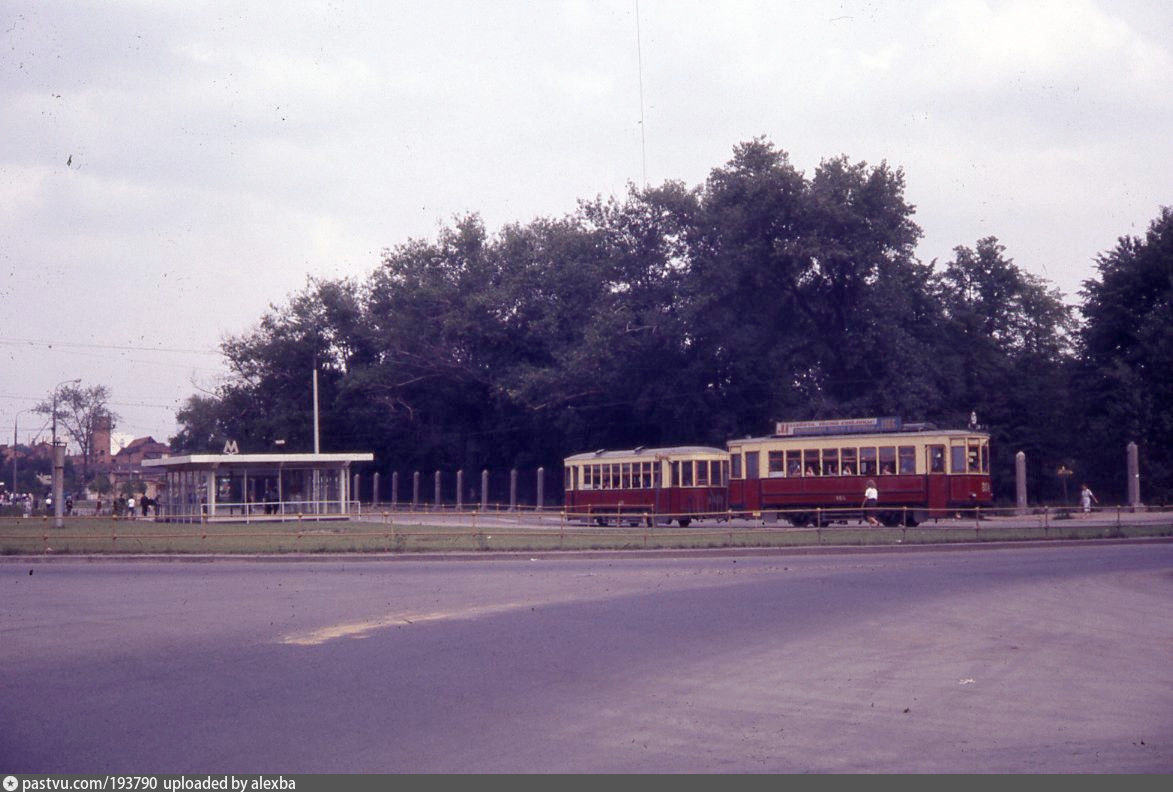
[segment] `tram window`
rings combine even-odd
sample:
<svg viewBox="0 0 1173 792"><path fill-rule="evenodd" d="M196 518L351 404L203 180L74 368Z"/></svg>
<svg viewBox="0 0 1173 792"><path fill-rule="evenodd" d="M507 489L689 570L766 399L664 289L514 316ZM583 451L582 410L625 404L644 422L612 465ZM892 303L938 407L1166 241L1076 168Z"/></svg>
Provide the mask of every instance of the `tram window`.
<svg viewBox="0 0 1173 792"><path fill-rule="evenodd" d="M731 455L730 460L730 477L734 479L741 479L742 456L739 452Z"/></svg>
<svg viewBox="0 0 1173 792"><path fill-rule="evenodd" d="M856 471L856 448L841 448L842 475L855 475Z"/></svg>
<svg viewBox="0 0 1173 792"><path fill-rule="evenodd" d="M779 450L775 451L768 451L768 474L771 476L782 475L784 471L784 460L782 451Z"/></svg>
<svg viewBox="0 0 1173 792"><path fill-rule="evenodd" d="M642 488L649 489L653 487L652 478L652 462L644 462L641 464L642 470Z"/></svg>
<svg viewBox="0 0 1173 792"><path fill-rule="evenodd" d="M808 476L815 476L820 475L821 467L818 449L805 449L803 452L804 468L804 474Z"/></svg>
<svg viewBox="0 0 1173 792"><path fill-rule="evenodd" d="M988 442L983 442L981 446L981 473L989 473L989 447Z"/></svg>
<svg viewBox="0 0 1173 792"><path fill-rule="evenodd" d="M915 474L916 470L916 450L914 446L898 446L899 474Z"/></svg>
<svg viewBox="0 0 1173 792"><path fill-rule="evenodd" d="M786 452L787 468L787 476L795 477L800 476L802 472L801 457L801 452L797 450L789 450Z"/></svg>
<svg viewBox="0 0 1173 792"><path fill-rule="evenodd" d="M583 489L591 489L592 485L592 465L583 465L582 482Z"/></svg>
<svg viewBox="0 0 1173 792"><path fill-rule="evenodd" d="M682 464L678 461L673 461L671 464L671 486L676 487L680 486L681 474L680 469Z"/></svg>
<svg viewBox="0 0 1173 792"><path fill-rule="evenodd" d="M878 448L879 454L879 469L881 475L893 475L896 471L896 447L888 446Z"/></svg>
<svg viewBox="0 0 1173 792"><path fill-rule="evenodd" d="M971 440L969 444L968 463L968 472L975 473L980 471L980 458L979 445L977 441Z"/></svg>
<svg viewBox="0 0 1173 792"><path fill-rule="evenodd" d="M621 488L626 489L631 488L631 463L622 463L621 468Z"/></svg>
<svg viewBox="0 0 1173 792"><path fill-rule="evenodd" d="M681 466L681 486L688 487L693 485L693 462L691 461L684 461Z"/></svg>
<svg viewBox="0 0 1173 792"><path fill-rule="evenodd" d="M823 475L838 475L838 449L822 449L822 469Z"/></svg>
<svg viewBox="0 0 1173 792"><path fill-rule="evenodd" d="M944 445L930 445L928 448L929 473L945 473L945 449Z"/></svg>
<svg viewBox="0 0 1173 792"><path fill-rule="evenodd" d="M966 472L966 449L964 445L953 445L950 450L951 454L951 473L962 473Z"/></svg>
<svg viewBox="0 0 1173 792"><path fill-rule="evenodd" d="M859 448L860 467L859 471L861 475L877 475L877 464L876 449L872 447Z"/></svg>
<svg viewBox="0 0 1173 792"><path fill-rule="evenodd" d="M727 485L729 478L729 461L722 460L720 464L721 466L721 476L720 485Z"/></svg>
<svg viewBox="0 0 1173 792"><path fill-rule="evenodd" d="M577 468L570 466L566 466L564 469L564 488L567 490L572 490L576 489L575 483L577 478Z"/></svg>
<svg viewBox="0 0 1173 792"><path fill-rule="evenodd" d="M696 482L697 486L708 486L708 462L700 459L696 464Z"/></svg>
<svg viewBox="0 0 1173 792"><path fill-rule="evenodd" d="M653 487L656 489L660 489L662 480L662 465L658 460L653 467Z"/></svg>
<svg viewBox="0 0 1173 792"><path fill-rule="evenodd" d="M759 452L747 452L745 455L745 471L747 479L755 479L759 478Z"/></svg>

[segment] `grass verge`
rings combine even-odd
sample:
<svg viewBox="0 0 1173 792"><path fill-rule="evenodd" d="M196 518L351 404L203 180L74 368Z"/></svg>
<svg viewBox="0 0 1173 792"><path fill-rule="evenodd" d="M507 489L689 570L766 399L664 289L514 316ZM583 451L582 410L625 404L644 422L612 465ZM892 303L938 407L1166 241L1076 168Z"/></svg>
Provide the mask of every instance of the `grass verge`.
<svg viewBox="0 0 1173 792"><path fill-rule="evenodd" d="M1173 517L1166 519L1118 523L1107 522L1057 521L1047 525L1005 525L968 521L907 528L873 528L849 524L820 528L764 527L757 523L737 521L685 528L623 528L595 529L578 526L538 526L478 527L447 525L401 525L378 522L287 523L182 525L100 517L66 517L62 528L54 527L52 519L0 517L0 555L48 554L247 554L432 552L598 550L793 547L829 545L865 546L942 544L946 543L1173 536Z"/></svg>

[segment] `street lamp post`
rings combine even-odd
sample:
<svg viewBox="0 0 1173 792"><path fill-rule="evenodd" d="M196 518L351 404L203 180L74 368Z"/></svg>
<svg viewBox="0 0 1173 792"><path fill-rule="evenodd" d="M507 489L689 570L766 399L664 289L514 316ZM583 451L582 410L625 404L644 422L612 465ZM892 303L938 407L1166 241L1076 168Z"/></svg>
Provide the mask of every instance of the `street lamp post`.
<svg viewBox="0 0 1173 792"><path fill-rule="evenodd" d="M56 435L57 403L59 391L63 385L81 383L81 378L59 382L53 390L52 409L52 430L53 474L54 524L57 528L63 527L63 484L64 448L59 448Z"/></svg>

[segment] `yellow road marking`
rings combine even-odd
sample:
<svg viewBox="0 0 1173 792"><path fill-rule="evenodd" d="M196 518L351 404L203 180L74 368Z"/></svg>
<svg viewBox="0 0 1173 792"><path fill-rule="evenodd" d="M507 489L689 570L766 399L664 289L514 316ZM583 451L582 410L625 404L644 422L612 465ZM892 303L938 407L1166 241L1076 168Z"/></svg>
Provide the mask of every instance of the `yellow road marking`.
<svg viewBox="0 0 1173 792"><path fill-rule="evenodd" d="M512 602L502 604L472 607L460 610L419 613L390 614L383 617L328 626L307 632L293 633L283 636L279 642L289 645L311 646L320 645L332 640L347 638L359 639L368 637L374 631L389 627L452 619L467 619L514 610L523 607L526 603Z"/></svg>

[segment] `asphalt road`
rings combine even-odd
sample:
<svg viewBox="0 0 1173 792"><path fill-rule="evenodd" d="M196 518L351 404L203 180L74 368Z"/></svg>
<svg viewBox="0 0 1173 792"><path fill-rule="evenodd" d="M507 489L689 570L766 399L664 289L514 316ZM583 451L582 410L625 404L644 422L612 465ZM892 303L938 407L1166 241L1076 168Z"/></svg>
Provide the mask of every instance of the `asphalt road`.
<svg viewBox="0 0 1173 792"><path fill-rule="evenodd" d="M0 568L0 773L701 772L1169 773L1173 759L1173 542L862 553L523 558L506 560L110 561L1 559Z"/></svg>

